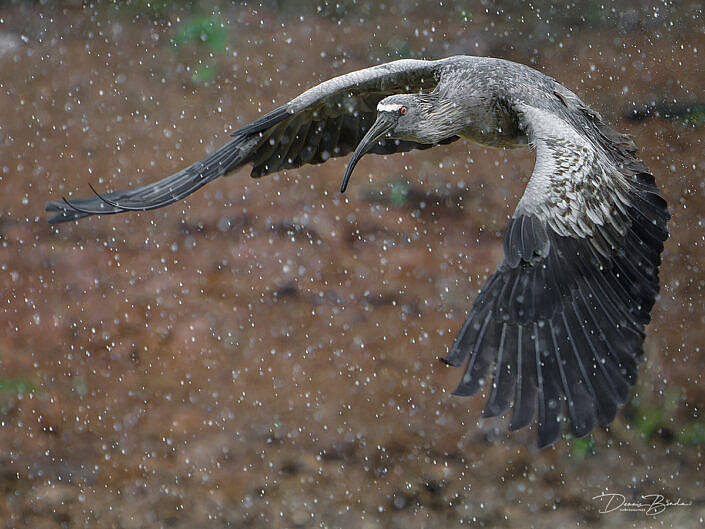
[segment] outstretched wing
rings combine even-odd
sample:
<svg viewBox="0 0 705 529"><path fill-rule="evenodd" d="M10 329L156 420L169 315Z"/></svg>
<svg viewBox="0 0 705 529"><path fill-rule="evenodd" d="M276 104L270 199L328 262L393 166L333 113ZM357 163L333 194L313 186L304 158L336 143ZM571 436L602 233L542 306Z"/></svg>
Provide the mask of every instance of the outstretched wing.
<svg viewBox="0 0 705 529"><path fill-rule="evenodd" d="M376 104L387 95L433 90L438 82L442 67L447 60L427 61L409 59L396 61L357 71L328 80L308 90L286 104L248 124L232 134L232 140L205 158L170 176L154 183L124 191L116 191L81 199L47 202L46 211L58 212L48 219L52 223L68 221L95 214L109 214L127 211L156 209L180 200L221 175L248 164L252 164L252 176L258 177L284 169L325 162L329 158L350 154L375 120ZM369 152L384 154L427 148L433 146L408 141L384 140Z"/></svg>
<svg viewBox="0 0 705 529"><path fill-rule="evenodd" d="M646 166L635 156L636 148L628 136L617 133L603 123L598 115L581 105L575 110L582 117L576 127L568 114L519 104L514 105L520 124L537 152L533 174L508 226L504 242L505 259L483 287L446 361L455 367L467 362L464 377L454 393L471 396L482 388L489 369L492 373L492 382L483 416L497 416L513 404L510 430L528 426L538 413L538 445L547 446L559 437L564 409L577 438L590 433L596 420L603 426L614 420L618 406L626 402L637 373L636 366L641 355L645 328L659 288L658 269L667 229L668 211Z"/></svg>

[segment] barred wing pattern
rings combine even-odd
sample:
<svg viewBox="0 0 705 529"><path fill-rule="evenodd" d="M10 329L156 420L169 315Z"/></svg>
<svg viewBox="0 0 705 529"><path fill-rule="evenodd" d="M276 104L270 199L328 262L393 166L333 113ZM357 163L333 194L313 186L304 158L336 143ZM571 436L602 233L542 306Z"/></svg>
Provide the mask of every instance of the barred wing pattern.
<svg viewBox="0 0 705 529"><path fill-rule="evenodd" d="M48 219L50 223L65 222L96 214L112 214L127 211L141 211L159 208L181 200L216 178L246 165L252 165L252 176L258 177L284 169L298 167L305 164L320 164L333 157L343 156L353 151L359 141L374 122L377 102L389 95L433 90L438 82L441 71L447 60L429 61L407 59L388 63L357 71L330 79L308 90L288 103L250 123L232 134L233 139L205 158L170 176L151 184L121 191L114 191L85 198L48 202L45 210L56 213ZM380 141L370 152L378 154L388 154L416 149L426 149L434 146L415 142L388 139ZM442 143L450 143L458 138L453 136Z"/></svg>
<svg viewBox="0 0 705 529"><path fill-rule="evenodd" d="M510 427L513 431L529 425L537 415L538 443L542 448L560 437L562 419L566 410L572 431L578 438L592 431L595 421L604 426L614 419L619 405L625 403L637 375L637 362L642 355L644 332L659 286L658 269L670 215L646 166L637 157L633 141L605 125L597 114L581 106L586 134L558 112L518 104L513 107L537 155L533 174L508 226L504 242L505 259L487 281L474 303L466 321L445 362L455 366L466 365L464 376L454 394L471 395L483 389L489 370L493 376L483 416L497 416L513 405Z"/></svg>

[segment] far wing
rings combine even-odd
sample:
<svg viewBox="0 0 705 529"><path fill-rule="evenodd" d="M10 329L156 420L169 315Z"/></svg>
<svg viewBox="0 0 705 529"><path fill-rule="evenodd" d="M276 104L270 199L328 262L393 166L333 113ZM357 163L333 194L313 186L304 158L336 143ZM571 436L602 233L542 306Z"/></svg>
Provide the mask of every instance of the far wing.
<svg viewBox="0 0 705 529"><path fill-rule="evenodd" d="M249 161L253 164L252 176L262 176L283 169L324 162L331 157L343 156L353 151L375 120L377 103L383 98L396 93L409 93L433 90L437 84L445 60L429 61L406 59L383 64L330 79L310 89L288 103L233 133L234 137L256 133L262 134L260 144L254 149ZM427 148L432 146L408 141L384 140L369 152L384 154Z"/></svg>
<svg viewBox="0 0 705 529"><path fill-rule="evenodd" d="M513 403L510 430L525 427L538 415L538 442L541 447L552 443L560 436L562 409L566 408L573 432L577 437L590 433L596 421L605 426L614 419L618 405L625 403L636 378L636 364L642 353L643 332L659 289L658 271L669 218L666 205L645 165L635 156L636 148L629 138L604 125L596 114L583 109L585 126L597 140L590 140L559 114L523 104L514 106L521 124L536 150L535 169L504 236L504 260L482 289L446 361L455 367L467 361L465 374L455 393L469 396L482 389L489 369L493 374L484 416L501 415Z"/></svg>
<svg viewBox="0 0 705 529"><path fill-rule="evenodd" d="M387 95L434 90L446 60L428 61L406 59L392 62L353 72L328 80L308 90L286 104L234 132L232 140L205 158L170 176L151 184L123 191L116 191L81 199L47 202L46 209L57 213L48 220L52 223L63 222L95 214L112 214L126 211L156 209L180 200L216 178L245 165L252 164L252 176L261 176L284 169L325 162L329 158L342 156L352 151L374 121L377 103ZM408 141L383 140L370 153L385 154L432 147Z"/></svg>

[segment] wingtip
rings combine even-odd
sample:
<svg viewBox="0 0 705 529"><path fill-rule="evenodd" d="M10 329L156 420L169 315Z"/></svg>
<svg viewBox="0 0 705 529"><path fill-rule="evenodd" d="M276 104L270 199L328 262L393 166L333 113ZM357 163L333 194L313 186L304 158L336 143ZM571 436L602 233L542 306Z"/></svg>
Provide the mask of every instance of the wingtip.
<svg viewBox="0 0 705 529"><path fill-rule="evenodd" d="M50 212L57 211L61 211L65 209L65 207L62 202L56 201L47 201L45 204L45 211Z"/></svg>
<svg viewBox="0 0 705 529"><path fill-rule="evenodd" d="M557 439L549 440L543 440L540 438L537 439L537 443L536 445L538 449L542 450L546 448L550 447L555 443Z"/></svg>
<svg viewBox="0 0 705 529"><path fill-rule="evenodd" d="M593 431L594 427L594 420L590 419L591 420L587 420L581 424L571 422L571 431L574 437L579 438L584 437L588 435Z"/></svg>
<svg viewBox="0 0 705 529"><path fill-rule="evenodd" d="M47 218L47 222L52 225L72 220L71 215L66 209L66 207L63 202L55 201L47 201L45 205L45 212L54 213Z"/></svg>
<svg viewBox="0 0 705 529"><path fill-rule="evenodd" d="M555 426L550 426L546 424L541 424L540 421L538 425L537 448L542 449L551 446L561 438L561 429L559 424L557 421Z"/></svg>
<svg viewBox="0 0 705 529"><path fill-rule="evenodd" d="M511 431L517 431L529 426L534 418L530 417L527 421L526 419L522 420L516 420L513 416L509 423L508 430Z"/></svg>
<svg viewBox="0 0 705 529"><path fill-rule="evenodd" d="M456 396L465 397L474 395L476 393L469 391L464 385L463 387L462 382L456 389L451 392L451 395Z"/></svg>
<svg viewBox="0 0 705 529"><path fill-rule="evenodd" d="M495 402L490 399L486 404L481 413L481 416L485 418L496 417L501 415L506 412L509 407L509 401L503 402Z"/></svg>
<svg viewBox="0 0 705 529"><path fill-rule="evenodd" d="M453 367L459 367L460 363L452 361L449 357L440 357L440 356L436 358L438 360L446 365Z"/></svg>
<svg viewBox="0 0 705 529"><path fill-rule="evenodd" d="M74 221L82 218L88 215L78 212L70 212L65 210L63 211L59 211L52 215L47 218L48 224L52 225L64 223Z"/></svg>
<svg viewBox="0 0 705 529"><path fill-rule="evenodd" d="M72 221L77 220L81 218L86 215L80 214L73 214L66 212L59 212L47 218L48 224L52 225L59 224Z"/></svg>

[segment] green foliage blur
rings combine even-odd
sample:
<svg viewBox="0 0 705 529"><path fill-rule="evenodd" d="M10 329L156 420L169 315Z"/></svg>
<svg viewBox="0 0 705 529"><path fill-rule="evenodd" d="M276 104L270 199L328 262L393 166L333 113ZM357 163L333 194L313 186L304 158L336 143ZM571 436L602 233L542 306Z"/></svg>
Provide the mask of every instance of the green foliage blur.
<svg viewBox="0 0 705 529"><path fill-rule="evenodd" d="M663 403L657 404L651 404L643 402L636 396L625 410L625 414L632 426L636 428L642 438L647 441L659 436L666 440L673 440L683 445L700 445L705 443L705 422L697 419L681 425L674 424L673 420L679 401L677 392L667 393Z"/></svg>
<svg viewBox="0 0 705 529"><path fill-rule="evenodd" d="M221 17L217 15L199 15L182 24L178 34L171 42L174 47L177 48L187 45L201 46L215 52L220 52L224 51L227 43L227 33L225 27L225 23Z"/></svg>
<svg viewBox="0 0 705 529"><path fill-rule="evenodd" d="M22 395L34 392L36 389L34 384L29 379L23 378L7 378L0 376L0 417L7 415L14 405L15 400L18 395Z"/></svg>

